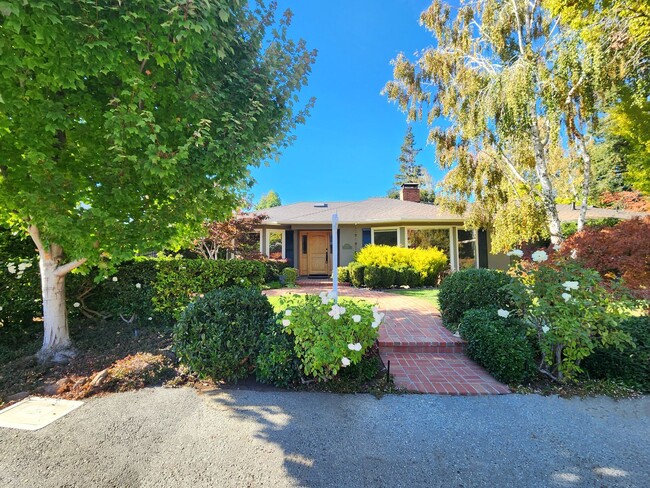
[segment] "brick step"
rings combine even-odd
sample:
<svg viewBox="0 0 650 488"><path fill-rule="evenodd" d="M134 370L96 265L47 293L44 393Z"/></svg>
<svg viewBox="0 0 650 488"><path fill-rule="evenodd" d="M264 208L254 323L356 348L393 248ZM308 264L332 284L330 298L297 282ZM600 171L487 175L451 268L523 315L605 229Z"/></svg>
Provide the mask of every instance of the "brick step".
<svg viewBox="0 0 650 488"><path fill-rule="evenodd" d="M299 287L314 288L319 288L323 291L330 291L333 287L333 283L331 280L307 279L304 278L300 279L300 278L295 282ZM344 282L339 282L339 288L344 287L350 287L352 284Z"/></svg>
<svg viewBox="0 0 650 488"><path fill-rule="evenodd" d="M464 353L466 344L465 341L453 342L397 342L383 341L379 340L379 348L381 352L392 353L423 353L446 354L457 354Z"/></svg>
<svg viewBox="0 0 650 488"><path fill-rule="evenodd" d="M510 393L509 387L497 381L486 371L463 354L449 353L420 353L386 352L380 348L380 355L385 366L390 360L390 372L397 387L416 392L448 395L489 395Z"/></svg>

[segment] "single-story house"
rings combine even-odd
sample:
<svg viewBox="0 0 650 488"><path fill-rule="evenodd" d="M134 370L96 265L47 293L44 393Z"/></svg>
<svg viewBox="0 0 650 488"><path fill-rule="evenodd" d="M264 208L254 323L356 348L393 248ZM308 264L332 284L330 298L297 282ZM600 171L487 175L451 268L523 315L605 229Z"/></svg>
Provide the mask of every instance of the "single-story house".
<svg viewBox="0 0 650 488"><path fill-rule="evenodd" d="M353 261L355 253L368 244L382 244L406 247L417 247L421 245L435 245L447 253L452 270L474 267L506 269L511 259L504 254L490 254L490 233L483 230L465 230L463 216L451 213L440 206L420 203L420 192L417 184L404 184L401 190L399 199L375 198L354 202L304 202L274 207L261 211L268 216L260 230L260 252L266 256L287 259L290 265L298 269L300 276L331 275L333 264L332 214L338 214L338 266L345 266ZM591 218L611 217L622 218L633 218L635 213L605 209L590 209L587 216ZM570 205L559 205L561 221L577 220L579 211Z"/></svg>

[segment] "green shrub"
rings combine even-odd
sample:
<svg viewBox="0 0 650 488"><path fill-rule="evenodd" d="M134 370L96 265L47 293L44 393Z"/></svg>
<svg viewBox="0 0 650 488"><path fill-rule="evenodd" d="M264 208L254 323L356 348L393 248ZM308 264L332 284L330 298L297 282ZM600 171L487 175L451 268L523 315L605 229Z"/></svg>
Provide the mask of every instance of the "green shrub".
<svg viewBox="0 0 650 488"><path fill-rule="evenodd" d="M470 309L464 314L460 323L460 333L467 342L467 355L483 366L498 380L513 385L518 385L532 378L535 374L534 349L526 337L526 328L519 319L512 317L504 318L499 316L496 309L492 308Z"/></svg>
<svg viewBox="0 0 650 488"><path fill-rule="evenodd" d="M613 347L605 348L601 347L596 349L592 355L586 358L582 365L589 375L595 378L620 380L633 387L637 388L646 393L650 393L650 316L643 316L639 317L631 317L620 324L620 329L629 334L635 344L635 348L627 346L622 351Z"/></svg>
<svg viewBox="0 0 650 488"><path fill-rule="evenodd" d="M259 347L260 336L275 318L273 309L268 300L259 290L251 288L230 287L210 292L192 302L183 312L174 329L173 339L174 349L181 363L187 366L201 377L210 377L216 381L223 380L234 381L246 377L254 364Z"/></svg>
<svg viewBox="0 0 650 488"><path fill-rule="evenodd" d="M397 272L399 276L399 282L396 276L396 285L401 286L407 286L411 288L422 286L420 275L416 271L411 268L404 268Z"/></svg>
<svg viewBox="0 0 650 488"><path fill-rule="evenodd" d="M370 266L366 266L364 272L364 282L366 286L372 289L380 289L389 288L395 285L396 273L393 269L386 267Z"/></svg>
<svg viewBox="0 0 650 488"><path fill-rule="evenodd" d="M258 381L280 387L286 387L298 381L300 377L300 361L297 356L294 349L295 343L293 336L284 332L280 319L270 323L268 327L264 330L260 339L260 345L259 352L256 359L256 377Z"/></svg>
<svg viewBox="0 0 650 488"><path fill-rule="evenodd" d="M190 302L195 297L213 290L228 287L260 287L264 282L266 270L265 266L262 262L250 260L215 260L193 259L157 259L157 266L158 272L154 287L153 303L157 311L178 315Z"/></svg>
<svg viewBox="0 0 650 488"><path fill-rule="evenodd" d="M348 265L349 274L351 283L355 287L360 287L364 286L364 280L365 266L355 262L353 262Z"/></svg>
<svg viewBox="0 0 650 488"><path fill-rule="evenodd" d="M336 375L341 368L356 364L361 360L366 350L374 344L378 335L377 330L384 316L369 304L343 300L338 306L329 295L322 292L320 296L310 295L290 295L281 298L280 302L285 312L280 322L284 327L285 332L294 336L296 353L301 362L301 367L304 374L322 381L330 379Z"/></svg>
<svg viewBox="0 0 650 488"><path fill-rule="evenodd" d="M350 276L349 269L346 267L338 267L338 278L340 282L350 283Z"/></svg>
<svg viewBox="0 0 650 488"><path fill-rule="evenodd" d="M284 268L290 267L288 260L284 259L283 260L279 260L263 258L257 261L263 264L265 268L265 278L264 276L265 283L269 283L274 281L278 281L280 276Z"/></svg>
<svg viewBox="0 0 650 488"><path fill-rule="evenodd" d="M439 300L443 322L447 328L455 331L464 313L469 310L479 308L488 307L507 308L511 302L510 293L508 286L512 279L501 271L482 269L467 269L453 273L444 279L440 286Z"/></svg>
<svg viewBox="0 0 650 488"><path fill-rule="evenodd" d="M383 245L369 245L364 247L355 255L355 262L367 266L387 267L397 271L407 268L412 269L419 274L421 282L427 285L436 285L440 274L445 268L447 264L447 257L444 252L436 248L423 249L421 248L414 249Z"/></svg>
<svg viewBox="0 0 650 488"><path fill-rule="evenodd" d="M298 270L291 267L287 267L282 270L281 276L283 277L285 285L293 287L295 286L298 275Z"/></svg>

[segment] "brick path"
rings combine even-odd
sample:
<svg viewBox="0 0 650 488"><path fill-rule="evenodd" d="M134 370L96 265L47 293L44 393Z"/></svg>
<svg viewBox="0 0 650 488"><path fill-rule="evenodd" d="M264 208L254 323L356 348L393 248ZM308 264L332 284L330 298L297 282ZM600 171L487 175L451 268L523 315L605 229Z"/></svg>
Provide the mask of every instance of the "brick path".
<svg viewBox="0 0 650 488"><path fill-rule="evenodd" d="M412 391L453 395L503 394L509 393L508 387L498 382L481 367L469 359L464 353L465 342L452 334L443 326L439 313L430 303L423 299L382 292L346 287L340 287L338 295L363 298L377 303L386 316L379 333L379 346L381 358L386 366L390 360L390 370L396 386ZM283 289L266 291L271 296L294 292L301 293L318 293L332 288L327 288L328 283L323 281L314 286L305 286L292 290Z"/></svg>

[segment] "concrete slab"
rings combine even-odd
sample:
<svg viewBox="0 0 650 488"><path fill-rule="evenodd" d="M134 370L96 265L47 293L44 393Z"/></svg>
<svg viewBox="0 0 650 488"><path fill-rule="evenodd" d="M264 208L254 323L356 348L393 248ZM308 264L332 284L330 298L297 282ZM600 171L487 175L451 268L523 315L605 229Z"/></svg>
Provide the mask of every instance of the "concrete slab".
<svg viewBox="0 0 650 488"><path fill-rule="evenodd" d="M38 397L30 397L1 411L0 412L0 427L34 431L42 428L71 412L81 406L84 402L52 398Z"/></svg>

